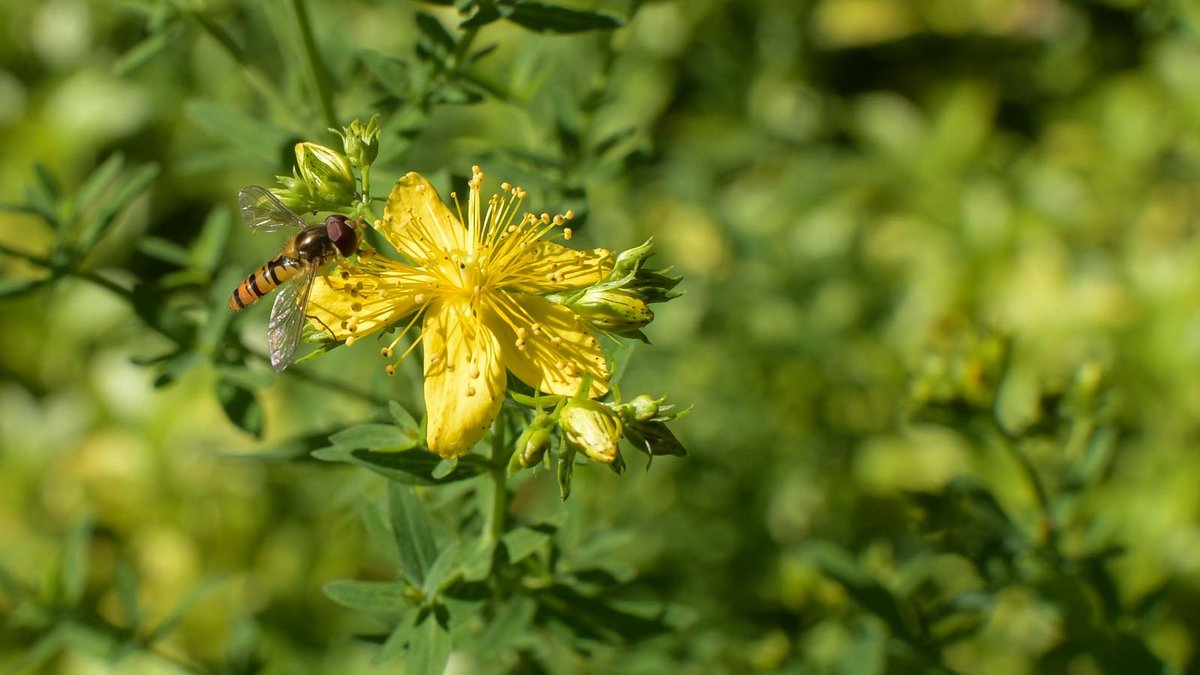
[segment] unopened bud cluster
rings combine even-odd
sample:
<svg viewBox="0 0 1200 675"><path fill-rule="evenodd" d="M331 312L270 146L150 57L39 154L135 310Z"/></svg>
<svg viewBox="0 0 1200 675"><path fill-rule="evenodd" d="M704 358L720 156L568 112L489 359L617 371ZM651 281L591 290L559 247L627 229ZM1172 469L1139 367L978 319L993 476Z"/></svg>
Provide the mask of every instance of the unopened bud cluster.
<svg viewBox="0 0 1200 675"><path fill-rule="evenodd" d="M567 306L598 330L615 336L635 338L648 341L642 330L655 317L648 304L667 301L680 295L674 288L682 278L669 274L670 269L649 269L644 264L652 254L653 240L647 240L643 245L622 252L617 257L612 271L599 283L568 293L549 296L550 300Z"/></svg>
<svg viewBox="0 0 1200 675"><path fill-rule="evenodd" d="M570 492L570 482L577 456L581 455L592 461L607 465L619 475L626 467L619 445L622 439L651 457L661 455L686 456L685 449L666 424L688 412L671 412L674 406L665 404L665 399L655 399L647 395L640 395L626 403L602 402L578 396L562 400L552 413L538 412L519 438L509 464L509 472L550 462L552 453L557 457L559 485L564 500Z"/></svg>
<svg viewBox="0 0 1200 675"><path fill-rule="evenodd" d="M377 115L366 124L356 120L340 131L331 130L342 139L343 152L314 142L300 142L295 147L296 166L291 176L277 176L280 187L273 191L287 206L297 211L329 211L352 212L354 205L362 202L367 195L369 169L378 154L380 129ZM361 177L362 190L360 192L356 169Z"/></svg>

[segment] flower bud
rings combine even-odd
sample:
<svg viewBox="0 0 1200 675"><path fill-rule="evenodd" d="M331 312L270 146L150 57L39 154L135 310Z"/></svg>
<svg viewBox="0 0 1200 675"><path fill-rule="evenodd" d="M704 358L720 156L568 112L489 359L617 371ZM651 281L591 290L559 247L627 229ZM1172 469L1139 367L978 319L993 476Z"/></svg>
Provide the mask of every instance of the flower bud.
<svg viewBox="0 0 1200 675"><path fill-rule="evenodd" d="M356 119L341 131L334 131L342 138L345 154L352 166L359 168L370 165L378 155L380 132L379 117L376 113L365 126L360 120Z"/></svg>
<svg viewBox="0 0 1200 675"><path fill-rule="evenodd" d="M302 142L295 146L298 175L314 198L313 208L320 210L333 210L347 206L355 199L356 182L349 160L345 155L327 147L309 142Z"/></svg>
<svg viewBox="0 0 1200 675"><path fill-rule="evenodd" d="M543 413L539 413L516 441L516 448L509 465L510 472L523 468L532 467L540 462L549 448L552 440L551 431L554 425L554 421L552 417Z"/></svg>
<svg viewBox="0 0 1200 675"><path fill-rule="evenodd" d="M603 285L590 287L578 298L567 305L596 328L619 335L638 334L641 328L652 322L654 316L646 302L623 289L607 288Z"/></svg>
<svg viewBox="0 0 1200 675"><path fill-rule="evenodd" d="M629 423L624 430L624 436L635 447L652 456L669 455L682 457L687 455L686 449L670 430L664 422L652 422L645 421Z"/></svg>
<svg viewBox="0 0 1200 675"><path fill-rule="evenodd" d="M649 395L643 394L636 397L627 403L618 405L617 409L626 423L648 421L657 415L664 399L653 399Z"/></svg>
<svg viewBox="0 0 1200 675"><path fill-rule="evenodd" d="M588 458L598 462L611 465L618 461L618 443L622 435L623 426L618 415L607 406L589 399L570 401L559 413L559 423L562 430L564 442L570 447L584 453Z"/></svg>

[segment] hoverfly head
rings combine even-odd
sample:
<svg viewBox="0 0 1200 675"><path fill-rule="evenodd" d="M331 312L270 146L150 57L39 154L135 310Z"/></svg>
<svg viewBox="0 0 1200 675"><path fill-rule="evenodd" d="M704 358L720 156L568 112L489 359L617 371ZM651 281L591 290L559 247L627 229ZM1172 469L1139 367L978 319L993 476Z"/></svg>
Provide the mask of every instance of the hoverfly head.
<svg viewBox="0 0 1200 675"><path fill-rule="evenodd" d="M343 257L351 256L357 249L359 242L359 234L352 219L342 215L334 215L327 216L325 223L328 236Z"/></svg>

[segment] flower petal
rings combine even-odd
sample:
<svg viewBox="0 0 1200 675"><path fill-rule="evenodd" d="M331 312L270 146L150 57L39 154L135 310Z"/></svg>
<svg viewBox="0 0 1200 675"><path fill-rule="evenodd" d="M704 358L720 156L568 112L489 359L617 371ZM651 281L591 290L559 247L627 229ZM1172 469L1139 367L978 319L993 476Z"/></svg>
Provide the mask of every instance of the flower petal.
<svg viewBox="0 0 1200 675"><path fill-rule="evenodd" d="M415 172L410 172L396 182L388 199L382 221L376 221L376 227L396 249L416 264L439 257L443 251L466 250L467 231L458 218L442 200L435 189L425 177Z"/></svg>
<svg viewBox="0 0 1200 675"><path fill-rule="evenodd" d="M337 266L315 278L310 294L306 313L312 326L337 341L343 341L352 336L361 337L391 325L416 310L418 305L414 299L425 285L411 279L417 271L392 261L383 266L364 256L362 264Z"/></svg>
<svg viewBox="0 0 1200 675"><path fill-rule="evenodd" d="M489 318L489 324L500 341L504 363L513 374L532 387L551 394L570 396L578 393L584 374L590 374L593 380L588 397L597 397L607 392L610 373L607 361L598 341L571 310L540 297L526 294L506 294L504 302L497 296L497 309L503 314Z"/></svg>
<svg viewBox="0 0 1200 675"><path fill-rule="evenodd" d="M505 370L500 358L501 348L496 336L475 313L467 299L445 298L429 305L422 329L425 364L424 393L428 416L427 443L431 450L446 458L453 458L467 453L483 436L497 415L503 401L506 384Z"/></svg>
<svg viewBox="0 0 1200 675"><path fill-rule="evenodd" d="M508 286L523 292L540 294L583 287L598 283L612 270L614 259L610 251L600 248L589 250L574 249L546 240L541 240L524 254L519 265L513 265L514 269L519 269L522 278L535 277L537 282L522 281Z"/></svg>

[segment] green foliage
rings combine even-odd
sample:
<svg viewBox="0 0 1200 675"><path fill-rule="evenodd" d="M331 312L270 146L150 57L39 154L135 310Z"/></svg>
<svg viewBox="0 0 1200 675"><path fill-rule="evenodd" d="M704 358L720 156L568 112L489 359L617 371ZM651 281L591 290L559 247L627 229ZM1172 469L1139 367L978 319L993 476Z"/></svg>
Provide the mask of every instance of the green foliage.
<svg viewBox="0 0 1200 675"><path fill-rule="evenodd" d="M418 3L0 2L0 137L0 496L0 668L6 672L453 672L806 673L1179 673L1197 670L1197 459L1199 242L1193 216L1199 161L1200 12L1186 2L1047 2L456 0ZM647 395L604 401L655 471L603 472L557 428L562 396L518 399L471 454L450 462L424 448L418 358L387 379L374 346L331 348L275 376L264 345L266 302L231 316L228 293L282 243L247 233L235 214L237 189L291 174L298 141L343 149L361 189L339 184L365 214L393 178L414 169L461 193L471 164L528 189L528 208L575 211L575 237L620 251L652 238L666 270L634 269L580 302L618 332L652 341L616 351L622 389L695 404L687 418Z"/></svg>

